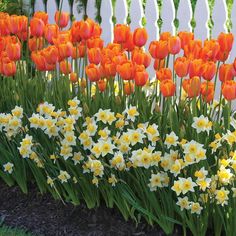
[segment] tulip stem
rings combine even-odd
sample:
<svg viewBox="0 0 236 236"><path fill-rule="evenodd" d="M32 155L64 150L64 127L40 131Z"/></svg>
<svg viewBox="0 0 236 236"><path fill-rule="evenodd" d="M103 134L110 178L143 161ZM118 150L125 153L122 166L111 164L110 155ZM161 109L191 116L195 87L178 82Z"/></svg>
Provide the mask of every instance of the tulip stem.
<svg viewBox="0 0 236 236"><path fill-rule="evenodd" d="M182 78L180 78L180 83L179 96L179 106L181 102L182 90Z"/></svg>
<svg viewBox="0 0 236 236"><path fill-rule="evenodd" d="M220 95L219 108L217 120L219 123L220 117L221 108L222 102L222 91L221 89Z"/></svg>

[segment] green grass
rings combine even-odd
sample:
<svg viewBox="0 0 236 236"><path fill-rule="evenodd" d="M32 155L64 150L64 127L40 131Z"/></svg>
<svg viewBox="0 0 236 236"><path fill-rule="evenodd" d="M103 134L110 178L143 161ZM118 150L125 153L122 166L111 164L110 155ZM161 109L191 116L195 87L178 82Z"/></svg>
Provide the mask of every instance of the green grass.
<svg viewBox="0 0 236 236"><path fill-rule="evenodd" d="M24 230L15 228L11 228L6 226L0 226L0 236L33 236L32 234L28 233Z"/></svg>

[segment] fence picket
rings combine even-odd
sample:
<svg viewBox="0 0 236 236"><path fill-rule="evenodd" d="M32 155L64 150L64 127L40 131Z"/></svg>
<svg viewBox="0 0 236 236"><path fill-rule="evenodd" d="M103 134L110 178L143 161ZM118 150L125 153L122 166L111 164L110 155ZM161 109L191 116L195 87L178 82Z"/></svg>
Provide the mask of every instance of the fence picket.
<svg viewBox="0 0 236 236"><path fill-rule="evenodd" d="M227 17L227 8L225 0L219 0L215 1L215 4L213 8L212 17L214 24L212 31L212 38L217 38L217 37L221 32L225 32L227 31L225 23L226 23Z"/></svg>
<svg viewBox="0 0 236 236"><path fill-rule="evenodd" d="M234 37L234 42L230 57L229 62L233 62L234 58L235 60L236 54L236 13L235 15L236 9L236 0L234 0L234 2L232 8L231 21L232 19L232 28L231 32L234 34L235 38Z"/></svg>
<svg viewBox="0 0 236 236"><path fill-rule="evenodd" d="M95 20L97 13L96 5L95 4L96 0L88 0L87 4L87 8L86 9L88 17L94 20Z"/></svg>
<svg viewBox="0 0 236 236"><path fill-rule="evenodd" d="M209 38L209 33L208 22L210 15L209 7L208 5L208 1L206 0L198 0L196 4L195 12L195 16L194 17L196 22L196 26L194 30L195 38L203 40L207 38Z"/></svg>
<svg viewBox="0 0 236 236"><path fill-rule="evenodd" d="M126 21L128 14L128 12L126 0L121 0L116 2L115 11L116 23L119 24L125 24L128 22Z"/></svg>
<svg viewBox="0 0 236 236"><path fill-rule="evenodd" d="M48 1L47 4L48 13L49 17L48 20L49 18L49 23L51 24L55 23L54 17L55 13L57 10L57 6L55 0L50 0L52 1Z"/></svg>
<svg viewBox="0 0 236 236"><path fill-rule="evenodd" d="M161 16L163 23L161 28L161 32L165 32L168 31L173 34L174 34L175 30L174 31L174 26L173 22L174 18L174 14L175 10L174 5L172 0L166 0L164 1L163 2Z"/></svg>
<svg viewBox="0 0 236 236"><path fill-rule="evenodd" d="M83 19L84 12L83 11L79 13L78 10L78 5L79 3L78 2L74 2L73 7L73 14L76 21L79 21Z"/></svg>
<svg viewBox="0 0 236 236"><path fill-rule="evenodd" d="M178 31L192 31L192 28L190 22L192 18L192 9L190 0L180 0L179 5L178 11L177 13L177 17L179 21L179 24Z"/></svg>
<svg viewBox="0 0 236 236"><path fill-rule="evenodd" d="M143 10L142 4L141 0L133 0L131 1L130 12L131 21L130 25L132 32L135 28L142 27L142 19L144 15Z"/></svg>
<svg viewBox="0 0 236 236"><path fill-rule="evenodd" d="M44 10L44 5L43 0L38 0L36 1L35 2L35 12L38 11L44 11L45 9Z"/></svg>
<svg viewBox="0 0 236 236"><path fill-rule="evenodd" d="M113 26L112 17L113 13L111 0L102 0L101 7L101 15L102 17L101 26L103 30L102 33L102 38L104 41L105 45L113 41Z"/></svg>

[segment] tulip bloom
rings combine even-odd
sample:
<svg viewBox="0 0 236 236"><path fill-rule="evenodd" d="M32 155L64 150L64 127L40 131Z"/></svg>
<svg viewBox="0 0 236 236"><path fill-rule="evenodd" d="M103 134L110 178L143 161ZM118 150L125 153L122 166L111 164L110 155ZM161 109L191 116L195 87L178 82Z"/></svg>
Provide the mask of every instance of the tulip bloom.
<svg viewBox="0 0 236 236"><path fill-rule="evenodd" d="M72 25L71 30L72 42L79 42L81 41L80 32L80 21L74 21Z"/></svg>
<svg viewBox="0 0 236 236"><path fill-rule="evenodd" d="M139 65L144 65L146 69L150 64L151 62L151 56L149 54L145 53L141 50L134 50L132 54L132 61L135 63Z"/></svg>
<svg viewBox="0 0 236 236"><path fill-rule="evenodd" d="M32 37L34 38L30 38L28 41L28 45L29 49L31 52L34 51L41 50L43 48L44 44L43 39L42 37L38 38L36 37Z"/></svg>
<svg viewBox="0 0 236 236"><path fill-rule="evenodd" d="M92 37L93 35L94 30L95 26L95 22L92 20L88 18L84 21L81 21L80 24L80 37L85 40L86 40Z"/></svg>
<svg viewBox="0 0 236 236"><path fill-rule="evenodd" d="M158 80L162 82L162 81L167 80L172 80L172 73L171 69L167 68L161 68L160 70L156 71L156 76Z"/></svg>
<svg viewBox="0 0 236 236"><path fill-rule="evenodd" d="M44 12L42 12L38 11L40 12L35 12L33 17L35 18L39 18L40 19L44 22L45 25L48 24L48 14Z"/></svg>
<svg viewBox="0 0 236 236"><path fill-rule="evenodd" d="M21 46L19 42L13 43L14 42L9 42L6 47L6 51L8 56L10 60L15 61L19 60L21 56Z"/></svg>
<svg viewBox="0 0 236 236"><path fill-rule="evenodd" d="M233 63L234 70L236 71L236 57Z"/></svg>
<svg viewBox="0 0 236 236"><path fill-rule="evenodd" d="M31 58L32 60L35 64L37 69L41 71L45 71L46 69L46 61L44 57L41 52L37 51L33 51L31 55Z"/></svg>
<svg viewBox="0 0 236 236"><path fill-rule="evenodd" d="M71 42L66 42L68 43L59 44L58 46L59 56L59 60L61 61L66 58L72 56L73 50L73 46Z"/></svg>
<svg viewBox="0 0 236 236"><path fill-rule="evenodd" d="M60 63L60 71L64 74L66 75L71 73L72 70L71 63L66 60L62 61Z"/></svg>
<svg viewBox="0 0 236 236"><path fill-rule="evenodd" d="M86 48L84 43L80 43L77 47L73 47L72 58L74 59L78 58L82 58L84 57L86 52Z"/></svg>
<svg viewBox="0 0 236 236"><path fill-rule="evenodd" d="M107 86L106 80L102 79L97 82L97 83L99 91L104 92L106 89L106 84Z"/></svg>
<svg viewBox="0 0 236 236"><path fill-rule="evenodd" d="M232 33L222 33L224 32L220 33L218 37L218 41L220 46L220 51L223 52L229 52L231 51L234 39L234 37Z"/></svg>
<svg viewBox="0 0 236 236"><path fill-rule="evenodd" d="M168 42L166 41L152 41L149 46L149 51L152 57L156 59L164 59L168 54Z"/></svg>
<svg viewBox="0 0 236 236"><path fill-rule="evenodd" d="M8 26L10 30L11 33L13 34L17 34L22 32L27 31L28 23L28 18L26 16L22 16L12 15L11 17L10 15L8 22Z"/></svg>
<svg viewBox="0 0 236 236"><path fill-rule="evenodd" d="M109 77L114 77L116 74L116 64L112 62L106 62L108 63L104 63L103 67L102 65L104 76Z"/></svg>
<svg viewBox="0 0 236 236"><path fill-rule="evenodd" d="M222 64L219 69L219 78L221 82L225 82L233 79L234 75L234 71L233 66L232 64Z"/></svg>
<svg viewBox="0 0 236 236"><path fill-rule="evenodd" d="M146 44L148 37L148 36L147 32L145 28L139 28L135 29L133 36L133 41L135 46L140 47L144 46Z"/></svg>
<svg viewBox="0 0 236 236"><path fill-rule="evenodd" d="M134 78L134 74L135 70L133 69L135 69L133 63L130 61L128 60L119 65L117 65L117 71L120 75L122 79L127 80L132 80Z"/></svg>
<svg viewBox="0 0 236 236"><path fill-rule="evenodd" d="M74 83L78 82L78 78L77 73L73 72L71 73L70 74L70 80L73 84Z"/></svg>
<svg viewBox="0 0 236 236"><path fill-rule="evenodd" d="M160 90L163 96L166 97L170 97L174 95L175 94L176 86L173 82L172 80L163 80L160 84Z"/></svg>
<svg viewBox="0 0 236 236"><path fill-rule="evenodd" d="M126 42L129 37L130 33L130 27L126 25L122 24L117 24L116 26L115 24L114 31L114 41L115 43L119 43L121 44Z"/></svg>
<svg viewBox="0 0 236 236"><path fill-rule="evenodd" d="M202 48L201 57L204 61L213 60L211 61L216 61L217 56L220 50L220 46L217 40L205 40L204 43L204 47Z"/></svg>
<svg viewBox="0 0 236 236"><path fill-rule="evenodd" d="M179 37L177 36L171 36L170 38L169 36L168 43L168 49L169 53L175 55L179 53L181 48L181 41Z"/></svg>
<svg viewBox="0 0 236 236"><path fill-rule="evenodd" d="M57 38L57 37L59 33L59 29L57 25L55 24L47 24L46 26L45 24L44 32L44 36L47 41L51 44L53 44L53 38Z"/></svg>
<svg viewBox="0 0 236 236"><path fill-rule="evenodd" d="M149 76L143 65L138 65L140 66L136 66L135 70L134 79L136 86L143 86L147 83Z"/></svg>
<svg viewBox="0 0 236 236"><path fill-rule="evenodd" d="M133 93L134 91L134 83L131 81L127 82L125 82L124 85L124 93L127 95L129 95Z"/></svg>
<svg viewBox="0 0 236 236"><path fill-rule="evenodd" d="M161 59L155 59L154 64L153 66L155 70L160 70L160 69L165 67L165 60L164 59L160 60Z"/></svg>
<svg viewBox="0 0 236 236"><path fill-rule="evenodd" d="M191 78L195 76L199 76L199 78L202 74L202 67L203 63L201 59L195 59L191 61L189 67L189 77Z"/></svg>
<svg viewBox="0 0 236 236"><path fill-rule="evenodd" d="M61 28L63 28L67 26L69 21L69 13L60 11L56 11L54 18L55 21L57 25Z"/></svg>
<svg viewBox="0 0 236 236"><path fill-rule="evenodd" d="M199 95L201 90L201 85L200 78L197 76L196 76L192 77L193 78L183 80L183 88L188 95L189 98L191 98L195 97Z"/></svg>
<svg viewBox="0 0 236 236"><path fill-rule="evenodd" d="M160 35L160 40L167 41L168 41L171 36L171 33L169 32L162 32Z"/></svg>
<svg viewBox="0 0 236 236"><path fill-rule="evenodd" d="M130 31L128 38L127 36L127 40L123 43L122 44L123 49L129 51L133 51L135 47L133 40L133 35Z"/></svg>
<svg viewBox="0 0 236 236"><path fill-rule="evenodd" d="M204 100L209 103L210 102L213 100L214 96L214 83L209 81L204 81L201 85L201 90L200 92L202 96L203 100Z"/></svg>
<svg viewBox="0 0 236 236"><path fill-rule="evenodd" d="M86 74L91 82L95 82L100 80L101 76L101 71L99 67L96 65L94 64L90 64L86 66L85 70Z"/></svg>
<svg viewBox="0 0 236 236"><path fill-rule="evenodd" d="M182 78L186 76L189 72L189 64L190 64L189 60L185 57L179 57L175 60L174 65L174 69L176 73L178 76L178 77Z"/></svg>
<svg viewBox="0 0 236 236"><path fill-rule="evenodd" d="M211 61L206 61L208 62L203 63L202 68L202 76L204 79L209 81L212 80L216 73L217 67L216 69L216 65L215 63Z"/></svg>
<svg viewBox="0 0 236 236"><path fill-rule="evenodd" d="M91 38L86 41L88 49L93 48L98 48L102 49L104 44L104 41L99 37L95 37L97 38Z"/></svg>
<svg viewBox="0 0 236 236"><path fill-rule="evenodd" d="M9 61L11 62L6 62L4 63L3 61L2 65L2 69L3 75L8 76L8 77L11 76L15 75L16 71L16 65L14 61Z"/></svg>
<svg viewBox="0 0 236 236"><path fill-rule="evenodd" d="M202 58L201 57L202 45L202 41L200 40L191 40L188 44L184 46L184 56L191 60L196 59Z"/></svg>
<svg viewBox="0 0 236 236"><path fill-rule="evenodd" d="M102 56L101 53L101 49L99 48L92 48L88 50L88 59L90 63L98 65L101 61Z"/></svg>
<svg viewBox="0 0 236 236"><path fill-rule="evenodd" d="M222 85L222 93L225 99L229 101L236 99L236 82L232 80L228 81L225 81Z"/></svg>
<svg viewBox="0 0 236 236"><path fill-rule="evenodd" d="M181 41L181 48L184 49L184 47L188 45L190 42L191 41L195 40L194 39L194 34L192 32L182 31L183 32L179 32L178 35Z"/></svg>
<svg viewBox="0 0 236 236"><path fill-rule="evenodd" d="M56 63L58 60L58 50L56 46L50 46L48 47L43 50L43 54L47 63L50 64L56 64Z"/></svg>
<svg viewBox="0 0 236 236"><path fill-rule="evenodd" d="M8 26L8 22L10 17L9 18L9 14L1 12L0 13L0 36L6 36L10 34L10 30Z"/></svg>
<svg viewBox="0 0 236 236"><path fill-rule="evenodd" d="M32 18L30 22L30 31L31 35L37 37L41 37L43 36L45 24L44 23L41 19L37 18Z"/></svg>

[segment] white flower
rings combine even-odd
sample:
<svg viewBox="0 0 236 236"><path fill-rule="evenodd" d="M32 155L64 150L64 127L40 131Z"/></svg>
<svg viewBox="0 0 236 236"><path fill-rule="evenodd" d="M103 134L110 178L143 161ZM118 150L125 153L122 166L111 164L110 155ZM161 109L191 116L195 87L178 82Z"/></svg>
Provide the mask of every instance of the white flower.
<svg viewBox="0 0 236 236"><path fill-rule="evenodd" d="M203 132L206 131L209 133L209 132L211 128L211 122L209 122L208 118L203 116L202 114L200 117L194 117L193 119L194 121L192 125L193 128L196 129L197 133Z"/></svg>
<svg viewBox="0 0 236 236"><path fill-rule="evenodd" d="M136 117L139 116L139 112L138 112L136 107L134 106L130 106L130 107L125 109L124 114L127 114L127 119L132 121L133 122L134 122Z"/></svg>
<svg viewBox="0 0 236 236"><path fill-rule="evenodd" d="M198 202L191 202L190 205L191 212L192 214L196 213L196 214L200 215L203 208L203 206L202 208Z"/></svg>
<svg viewBox="0 0 236 236"><path fill-rule="evenodd" d="M61 182L62 183L67 183L68 181L71 177L68 173L69 172L60 170L60 175L59 173L58 178Z"/></svg>
<svg viewBox="0 0 236 236"><path fill-rule="evenodd" d="M13 170L14 164L10 162L7 162L7 163L3 165L4 171L5 172L10 173L8 174L12 174Z"/></svg>
<svg viewBox="0 0 236 236"><path fill-rule="evenodd" d="M20 119L23 117L23 108L18 106L14 106L16 107L11 111L12 115Z"/></svg>
<svg viewBox="0 0 236 236"><path fill-rule="evenodd" d="M178 199L177 206L178 204L183 212L184 209L188 210L190 207L190 203L187 196L186 196L182 198L180 197L176 198Z"/></svg>
<svg viewBox="0 0 236 236"><path fill-rule="evenodd" d="M176 134L172 131L170 134L166 135L166 138L164 144L167 145L168 149L169 148L172 146L177 146L178 142L178 136L176 136Z"/></svg>

